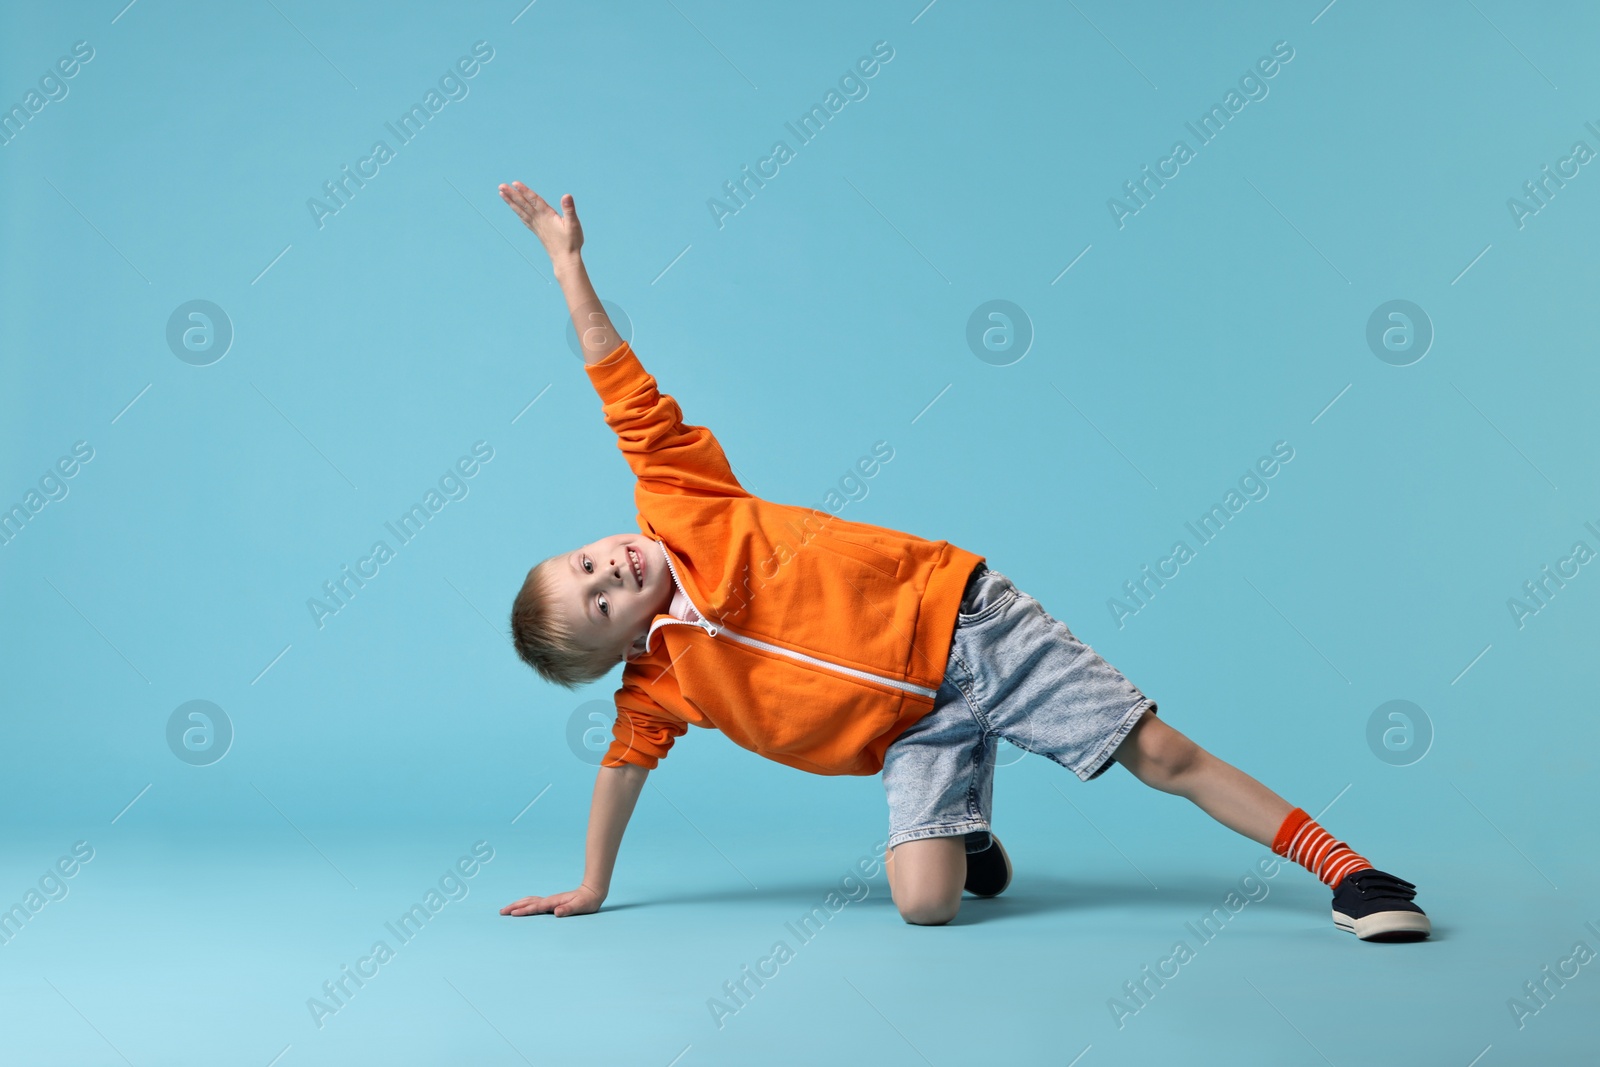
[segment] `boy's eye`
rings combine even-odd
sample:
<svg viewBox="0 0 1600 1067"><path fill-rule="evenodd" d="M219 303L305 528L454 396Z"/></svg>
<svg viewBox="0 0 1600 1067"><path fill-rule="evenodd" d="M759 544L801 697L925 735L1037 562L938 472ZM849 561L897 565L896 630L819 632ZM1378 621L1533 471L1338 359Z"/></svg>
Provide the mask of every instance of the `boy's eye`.
<svg viewBox="0 0 1600 1067"><path fill-rule="evenodd" d="M582 568L588 573L592 573L592 563L586 556L582 558Z"/></svg>
<svg viewBox="0 0 1600 1067"><path fill-rule="evenodd" d="M599 601L599 607L602 615L609 616L608 604L602 597Z"/></svg>

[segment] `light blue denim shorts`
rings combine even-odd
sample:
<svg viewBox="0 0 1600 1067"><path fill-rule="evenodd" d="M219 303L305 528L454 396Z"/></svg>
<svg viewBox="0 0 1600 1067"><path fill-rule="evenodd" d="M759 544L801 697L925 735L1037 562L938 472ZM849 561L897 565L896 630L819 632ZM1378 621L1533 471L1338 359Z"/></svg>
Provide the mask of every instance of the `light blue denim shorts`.
<svg viewBox="0 0 1600 1067"><path fill-rule="evenodd" d="M889 848L915 839L965 835L968 853L988 848L997 741L1001 739L1066 767L1087 782L1112 766L1112 753L1146 711L1156 712L1155 703L1002 574L980 564L967 584L958 615L944 678L931 711L900 734L888 747L882 772L890 813Z"/></svg>

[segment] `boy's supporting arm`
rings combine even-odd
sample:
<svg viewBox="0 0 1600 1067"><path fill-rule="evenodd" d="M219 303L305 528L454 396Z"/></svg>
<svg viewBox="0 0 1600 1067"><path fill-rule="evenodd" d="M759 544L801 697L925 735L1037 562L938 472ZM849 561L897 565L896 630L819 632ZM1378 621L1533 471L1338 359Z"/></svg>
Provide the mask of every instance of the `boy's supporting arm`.
<svg viewBox="0 0 1600 1067"><path fill-rule="evenodd" d="M597 891L602 899L608 894L617 855L623 835L649 772L646 768L631 763L617 766L599 768L593 794L586 844L585 885Z"/></svg>
<svg viewBox="0 0 1600 1067"><path fill-rule="evenodd" d="M501 909L501 915L522 916L548 912L560 917L597 912L608 893L616 858L625 829L649 771L633 763L599 768L592 799L587 838L585 874L581 885L576 889L546 897L531 896L523 898Z"/></svg>

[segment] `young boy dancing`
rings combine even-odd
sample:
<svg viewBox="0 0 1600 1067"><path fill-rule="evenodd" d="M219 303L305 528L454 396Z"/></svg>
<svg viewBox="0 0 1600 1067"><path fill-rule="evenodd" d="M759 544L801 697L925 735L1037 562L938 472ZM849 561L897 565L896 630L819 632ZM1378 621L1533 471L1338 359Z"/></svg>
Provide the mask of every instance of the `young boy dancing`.
<svg viewBox="0 0 1600 1067"><path fill-rule="evenodd" d="M742 488L710 430L689 424L616 332L593 289L580 254L584 235L570 194L559 213L521 182L498 186L501 196L545 246L569 308L589 376L633 474L640 532L617 533L534 565L514 601L511 619L516 650L543 678L571 689L598 679L623 662L612 738L597 774L588 829L585 876L577 889L507 904L501 915L569 915L597 912L608 893L618 847L646 777L690 725L719 728L735 743L782 764L817 774L883 775L890 816L885 865L893 900L906 922L937 926L956 916L964 889L982 897L999 894L1011 882L1011 862L989 826L995 749L999 737L1092 781L1116 761L1148 786L1186 798L1224 825L1305 867L1333 890L1333 923L1363 940L1417 940L1431 933L1411 883L1379 870L1265 785L1217 758L1156 717L1157 704L979 556L955 545L757 498Z"/></svg>

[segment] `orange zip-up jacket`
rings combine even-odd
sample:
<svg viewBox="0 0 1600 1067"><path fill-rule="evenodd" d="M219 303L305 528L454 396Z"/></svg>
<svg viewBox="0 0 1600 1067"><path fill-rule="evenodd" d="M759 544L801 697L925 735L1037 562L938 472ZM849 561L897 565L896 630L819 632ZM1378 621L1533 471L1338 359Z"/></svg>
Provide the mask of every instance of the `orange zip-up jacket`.
<svg viewBox="0 0 1600 1067"><path fill-rule="evenodd" d="M602 362L585 367L635 477L639 529L664 548L671 577L703 619L699 624L658 614L650 627L645 655L627 663L615 696L616 720L602 766L632 763L654 769L688 725L721 729L734 743L787 766L822 775L872 775L881 770L888 744L932 707L943 676L965 582L982 557L952 544L839 518L825 511L764 501L741 487L715 437L706 427L686 425L673 397L663 394L625 341Z"/></svg>

